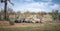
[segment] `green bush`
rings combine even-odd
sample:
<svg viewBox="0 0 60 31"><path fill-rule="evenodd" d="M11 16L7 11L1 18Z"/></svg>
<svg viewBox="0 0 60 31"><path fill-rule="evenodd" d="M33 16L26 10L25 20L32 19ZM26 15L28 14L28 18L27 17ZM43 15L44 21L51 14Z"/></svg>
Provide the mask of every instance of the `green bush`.
<svg viewBox="0 0 60 31"><path fill-rule="evenodd" d="M12 20L9 21L10 25L14 25L14 21L10 21Z"/></svg>
<svg viewBox="0 0 60 31"><path fill-rule="evenodd" d="M52 10L52 18L55 22L56 21L60 20L59 10L58 12L58 10L54 10L53 12Z"/></svg>

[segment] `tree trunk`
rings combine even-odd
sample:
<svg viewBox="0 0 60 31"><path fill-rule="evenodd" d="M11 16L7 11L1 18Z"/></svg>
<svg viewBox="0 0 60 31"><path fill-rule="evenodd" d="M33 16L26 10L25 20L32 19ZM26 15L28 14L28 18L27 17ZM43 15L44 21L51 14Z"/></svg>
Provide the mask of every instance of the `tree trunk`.
<svg viewBox="0 0 60 31"><path fill-rule="evenodd" d="M4 10L4 12L5 16L4 14L4 20L7 20L7 13L6 15L7 11L7 0L3 3L5 3Z"/></svg>

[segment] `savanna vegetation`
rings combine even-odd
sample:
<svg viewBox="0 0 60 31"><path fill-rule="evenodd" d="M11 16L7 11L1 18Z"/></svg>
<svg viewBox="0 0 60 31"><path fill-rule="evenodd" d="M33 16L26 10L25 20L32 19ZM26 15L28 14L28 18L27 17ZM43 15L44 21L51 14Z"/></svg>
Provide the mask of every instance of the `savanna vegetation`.
<svg viewBox="0 0 60 31"><path fill-rule="evenodd" d="M45 12L44 13L42 12L42 13L39 13L39 12L37 13L32 12L32 13L29 12L21 13L21 12L14 12L14 11L9 9L10 11L7 12L11 12L8 15L14 14L15 16L16 14L19 15L19 14L22 15L21 17L22 19L23 15L25 15L25 17L24 18L26 18L28 15L31 15L31 14L34 15L35 14L35 15L39 15L43 17L45 15L48 14L52 16L51 18L52 18L52 21L51 22L50 21L45 23L43 22L43 23L38 23L38 25L36 23L34 24L34 23L31 24L31 23L28 24L28 23L25 24L25 23L18 24L18 25L11 20L11 21L9 21L11 25L7 25L7 26L4 25L0 25L1 28L0 28L0 31L60 31L60 13L58 12L58 10L53 11L49 13L46 13ZM0 16L0 18L3 21L4 19L1 16L2 14ZM3 10L0 13L2 13L3 12ZM24 27L24 26L27 26L27 27ZM44 25L42 26L42 24ZM12 25L12 27L10 27ZM15 25L17 25L17 27ZM21 27L21 25L23 26ZM6 27L8 27L7 29ZM24 14L22 15L22 14ZM10 19L9 17L8 17ZM35 25L37 25L35 26ZM4 16L4 15L3 15ZM43 19L43 18L42 18ZM5 27L5 28L4 27Z"/></svg>
<svg viewBox="0 0 60 31"><path fill-rule="evenodd" d="M8 0L3 1L5 0L0 0L1 3L4 3L4 9L0 9L0 31L60 31L60 14L59 10L51 10L53 11L46 13L48 12L40 12L34 13L36 12L31 12L27 11L23 13L20 12L22 11L18 11L16 12L12 9L8 7L7 8L8 2L12 4L13 6L14 4L10 2L12 1ZM18 16L19 19L24 18L30 17L31 14L32 18L31 16L32 19L34 15L37 15L37 18L41 19L41 21L46 21L41 23L14 23L14 21ZM47 21L49 22L45 22Z"/></svg>

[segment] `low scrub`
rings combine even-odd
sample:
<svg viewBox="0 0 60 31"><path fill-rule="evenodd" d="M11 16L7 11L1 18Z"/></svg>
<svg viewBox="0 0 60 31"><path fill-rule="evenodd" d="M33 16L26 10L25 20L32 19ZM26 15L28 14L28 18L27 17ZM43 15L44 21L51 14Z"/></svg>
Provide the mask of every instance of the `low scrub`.
<svg viewBox="0 0 60 31"><path fill-rule="evenodd" d="M10 25L14 25L14 21L10 21L12 20L9 21Z"/></svg>

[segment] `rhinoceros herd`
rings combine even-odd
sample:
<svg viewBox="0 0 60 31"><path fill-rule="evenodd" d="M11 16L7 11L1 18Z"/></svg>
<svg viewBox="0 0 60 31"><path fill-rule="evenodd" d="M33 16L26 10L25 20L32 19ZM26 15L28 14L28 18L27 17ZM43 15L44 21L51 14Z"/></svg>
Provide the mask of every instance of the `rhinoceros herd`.
<svg viewBox="0 0 60 31"><path fill-rule="evenodd" d="M13 22L18 23L41 23L41 19L36 18L32 19L26 18L22 18L24 19L15 19L15 21Z"/></svg>

